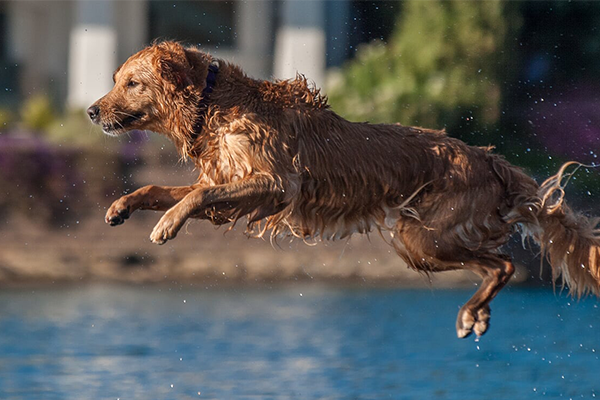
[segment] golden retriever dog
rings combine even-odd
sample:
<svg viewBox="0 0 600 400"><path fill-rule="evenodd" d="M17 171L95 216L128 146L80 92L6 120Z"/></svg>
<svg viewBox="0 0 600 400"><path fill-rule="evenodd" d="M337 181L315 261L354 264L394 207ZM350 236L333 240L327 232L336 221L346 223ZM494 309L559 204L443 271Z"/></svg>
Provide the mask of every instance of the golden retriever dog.
<svg viewBox="0 0 600 400"><path fill-rule="evenodd" d="M460 309L456 323L457 335L462 338L474 332L478 336L487 332L490 315L489 304L516 271L509 257L499 250L515 231L536 241L551 266L555 280L559 275L574 295L600 294L600 232L595 221L571 210L564 202L564 183L570 163L563 166L557 174L540 184L488 148L472 147L439 131L407 126L348 122L330 109L324 96L301 76L285 81L252 80L238 67L192 47L185 47L173 41L153 44L132 56L114 73L114 88L87 110L92 122L100 124L107 135L118 135L134 129L155 131L170 138L182 157L192 159L200 174L196 183L182 187L147 186L117 199L106 212L106 223L120 225L137 209L166 211L149 236L153 243L162 244L175 237L188 218L207 219L218 226L245 218L249 235L261 237L267 233L273 238L290 235L300 238L338 239L375 230L390 236L390 244L410 267L426 273L462 269L477 273L484 281L470 300Z"/></svg>

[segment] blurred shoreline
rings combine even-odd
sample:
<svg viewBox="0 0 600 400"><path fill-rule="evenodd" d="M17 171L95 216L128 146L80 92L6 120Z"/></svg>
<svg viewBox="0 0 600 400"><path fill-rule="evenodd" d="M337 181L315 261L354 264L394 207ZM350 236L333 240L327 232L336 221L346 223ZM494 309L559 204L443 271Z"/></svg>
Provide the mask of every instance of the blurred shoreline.
<svg viewBox="0 0 600 400"><path fill-rule="evenodd" d="M0 230L3 246L0 256L0 287L65 283L112 282L138 284L186 284L204 286L252 285L257 286L315 282L331 285L393 287L461 287L472 286L480 281L476 276L465 272L450 272L428 276L411 270L377 234L371 236L371 241L366 237L353 237L349 242L321 242L311 247L298 240L271 245L267 240L246 238L241 227L228 232L226 228L215 229L208 222L191 221L176 239L162 246L151 244L147 236L160 215L153 212L135 214L121 226L111 227L103 223L103 212L99 211L87 219L80 221L77 228L41 229L29 221L15 219L8 225L12 228Z"/></svg>

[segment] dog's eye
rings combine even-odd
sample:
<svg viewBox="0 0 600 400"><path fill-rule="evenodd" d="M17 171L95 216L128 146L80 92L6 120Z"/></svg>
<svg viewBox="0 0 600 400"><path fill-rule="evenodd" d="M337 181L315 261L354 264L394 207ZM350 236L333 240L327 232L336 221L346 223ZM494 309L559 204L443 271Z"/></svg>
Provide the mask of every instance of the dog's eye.
<svg viewBox="0 0 600 400"><path fill-rule="evenodd" d="M136 87L138 84L139 83L133 80L130 80L127 85L130 88Z"/></svg>

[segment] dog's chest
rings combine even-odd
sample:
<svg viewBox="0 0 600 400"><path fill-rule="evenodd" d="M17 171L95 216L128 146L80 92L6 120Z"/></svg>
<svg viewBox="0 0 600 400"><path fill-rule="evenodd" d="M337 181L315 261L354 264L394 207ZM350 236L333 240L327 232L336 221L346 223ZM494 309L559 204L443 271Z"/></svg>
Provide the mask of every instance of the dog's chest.
<svg viewBox="0 0 600 400"><path fill-rule="evenodd" d="M240 134L225 133L218 135L213 142L207 147L211 150L206 152L195 161L201 173L201 180L205 180L210 185L214 185L230 183L243 179L253 172L250 153L250 144L248 138Z"/></svg>

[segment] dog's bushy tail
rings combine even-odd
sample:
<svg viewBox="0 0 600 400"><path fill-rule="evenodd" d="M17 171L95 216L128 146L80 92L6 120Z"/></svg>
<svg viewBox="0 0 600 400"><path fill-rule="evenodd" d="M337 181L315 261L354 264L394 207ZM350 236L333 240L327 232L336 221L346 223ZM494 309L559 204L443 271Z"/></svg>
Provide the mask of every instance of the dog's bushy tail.
<svg viewBox="0 0 600 400"><path fill-rule="evenodd" d="M600 296L600 219L587 217L569 208L564 200L564 188L574 171L570 173L565 173L569 167L576 165L576 169L584 165L574 162L570 162L563 165L557 174L547 179L540 187L538 193L540 202L537 211L537 221L533 224L526 224L530 234L539 245L543 256L547 259L552 269L552 274L554 283L561 276L563 285L567 285L572 295L579 297L589 294Z"/></svg>

